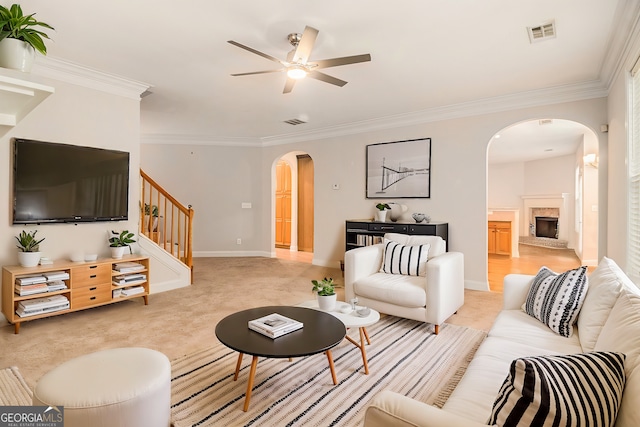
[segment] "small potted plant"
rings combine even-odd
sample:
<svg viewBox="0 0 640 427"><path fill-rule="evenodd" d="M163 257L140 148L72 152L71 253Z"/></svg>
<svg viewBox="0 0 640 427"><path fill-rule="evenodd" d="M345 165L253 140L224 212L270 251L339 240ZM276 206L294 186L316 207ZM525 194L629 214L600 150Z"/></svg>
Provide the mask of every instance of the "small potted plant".
<svg viewBox="0 0 640 427"><path fill-rule="evenodd" d="M386 217L387 211L391 209L388 203L379 203L375 206L378 210L376 213L376 220L380 222L384 222L386 221Z"/></svg>
<svg viewBox="0 0 640 427"><path fill-rule="evenodd" d="M39 21L34 18L34 14L24 15L20 5L14 4L8 8L0 5L0 67L15 69L25 72L29 72L33 63L36 50L45 56L47 51L43 38L49 39L49 36L35 27L39 27L53 30L54 28L48 24Z"/></svg>
<svg viewBox="0 0 640 427"><path fill-rule="evenodd" d="M326 311L330 311L334 309L336 303L337 295L335 292L335 285L332 278L325 278L320 281L312 280L313 287L312 291L317 293L318 303L320 309Z"/></svg>
<svg viewBox="0 0 640 427"><path fill-rule="evenodd" d="M116 231L111 231L111 237L107 240L109 240L112 256L112 258L119 259L123 257L124 251L126 247L130 247L129 248L130 253L132 253L131 247L129 245L135 242L134 238L134 234L129 232L128 230L124 230L119 233Z"/></svg>
<svg viewBox="0 0 640 427"><path fill-rule="evenodd" d="M158 224L159 210L157 205L152 205L145 203L144 206L145 223L144 228L145 231L156 232ZM152 218L154 219L151 222L150 219Z"/></svg>
<svg viewBox="0 0 640 427"><path fill-rule="evenodd" d="M40 260L41 256L39 249L39 244L46 239L36 239L37 229L30 233L23 230L19 235L15 237L18 242L17 246L20 251L18 253L18 260L20 265L24 267L32 267L37 266Z"/></svg>

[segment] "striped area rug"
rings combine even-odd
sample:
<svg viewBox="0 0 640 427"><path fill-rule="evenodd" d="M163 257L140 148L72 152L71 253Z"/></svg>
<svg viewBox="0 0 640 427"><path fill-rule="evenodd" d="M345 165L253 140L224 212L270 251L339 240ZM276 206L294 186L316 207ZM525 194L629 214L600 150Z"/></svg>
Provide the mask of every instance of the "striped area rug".
<svg viewBox="0 0 640 427"><path fill-rule="evenodd" d="M246 413L242 412L251 357L245 356L238 381L232 381L238 354L219 343L199 352L182 357L172 362L172 419L174 427L197 426L361 426L367 404L379 391L388 389L436 406L441 406L463 373L480 343L486 336L485 332L448 324L442 325L438 335L432 334L432 325L391 316L383 316L379 322L367 328L372 343L367 348L370 374L365 376L360 351L346 340L332 350L338 382L335 387L332 382L326 356L321 354L292 360L259 358L250 407ZM356 339L357 329L349 332Z"/></svg>
<svg viewBox="0 0 640 427"><path fill-rule="evenodd" d="M10 367L8 368L0 369L0 406L26 406L32 404L32 393L19 371L17 367Z"/></svg>

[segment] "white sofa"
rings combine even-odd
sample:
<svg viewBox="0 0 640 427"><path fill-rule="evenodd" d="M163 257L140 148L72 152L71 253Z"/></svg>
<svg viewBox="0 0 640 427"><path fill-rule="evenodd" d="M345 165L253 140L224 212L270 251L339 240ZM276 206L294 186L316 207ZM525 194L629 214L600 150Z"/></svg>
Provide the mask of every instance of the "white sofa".
<svg viewBox="0 0 640 427"><path fill-rule="evenodd" d="M410 426L427 426L468 427L486 425L489 419L494 401L514 359L529 356L573 354L597 351L614 351L626 354L624 369L626 376L626 382L616 422L617 427L640 427L640 290L611 259L603 258L594 272L589 275L587 292L572 336L568 338L558 335L541 322L525 313L521 308L526 298L533 276L523 275L507 275L504 280L504 306L485 340L480 346L463 377L441 410L390 391L384 391L375 396L366 411L364 426L369 427Z"/></svg>
<svg viewBox="0 0 640 427"><path fill-rule="evenodd" d="M347 302L357 296L359 305L369 307L383 313L434 324L436 335L441 324L458 310L464 304L464 258L461 252L446 252L446 242L438 236L422 236L387 233L384 238L406 246L430 245L423 275L388 274L380 271L384 255L383 243L350 250L345 253L345 297Z"/></svg>

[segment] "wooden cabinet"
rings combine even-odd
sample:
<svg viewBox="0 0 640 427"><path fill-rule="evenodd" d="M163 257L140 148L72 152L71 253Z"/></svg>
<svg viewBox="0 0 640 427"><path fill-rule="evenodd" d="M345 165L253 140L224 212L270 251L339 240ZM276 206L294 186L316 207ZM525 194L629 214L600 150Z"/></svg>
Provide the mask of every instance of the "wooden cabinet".
<svg viewBox="0 0 640 427"><path fill-rule="evenodd" d="M291 242L292 193L291 172L290 166L284 161L280 160L277 164L276 169L275 213L275 243L276 247L285 248L290 248Z"/></svg>
<svg viewBox="0 0 640 427"><path fill-rule="evenodd" d="M60 261L50 265L33 267L5 266L2 272L2 312L9 322L13 324L15 333L19 333L21 323L28 321L118 302L132 298L143 297L145 305L148 304L149 286L149 258L144 256L131 255L118 259L109 258L90 262L72 262ZM21 296L16 286L20 282L26 282L31 277L44 277L61 277L66 289L51 291L44 290L40 292ZM47 311L45 308L42 312L24 313L24 306L36 304L52 297L57 299L65 298L68 302L64 308L54 307L55 311ZM125 263L132 263L129 269L118 270ZM54 280L48 280L49 284Z"/></svg>
<svg viewBox="0 0 640 427"><path fill-rule="evenodd" d="M511 256L511 222L507 221L488 221L488 254L507 255Z"/></svg>
<svg viewBox="0 0 640 427"><path fill-rule="evenodd" d="M385 233L398 233L412 235L431 235L440 236L445 242L448 251L448 223L418 223L400 222L390 223L367 220L346 220L345 251L355 248L372 244L380 243Z"/></svg>

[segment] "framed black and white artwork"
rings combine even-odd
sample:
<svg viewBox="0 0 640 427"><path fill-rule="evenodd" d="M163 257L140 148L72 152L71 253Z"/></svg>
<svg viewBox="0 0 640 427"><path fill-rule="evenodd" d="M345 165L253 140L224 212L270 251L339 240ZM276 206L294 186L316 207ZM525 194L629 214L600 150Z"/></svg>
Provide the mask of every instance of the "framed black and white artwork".
<svg viewBox="0 0 640 427"><path fill-rule="evenodd" d="M371 199L382 198L388 199L395 198L430 198L431 138L426 138L373 144L366 146L366 197Z"/></svg>

